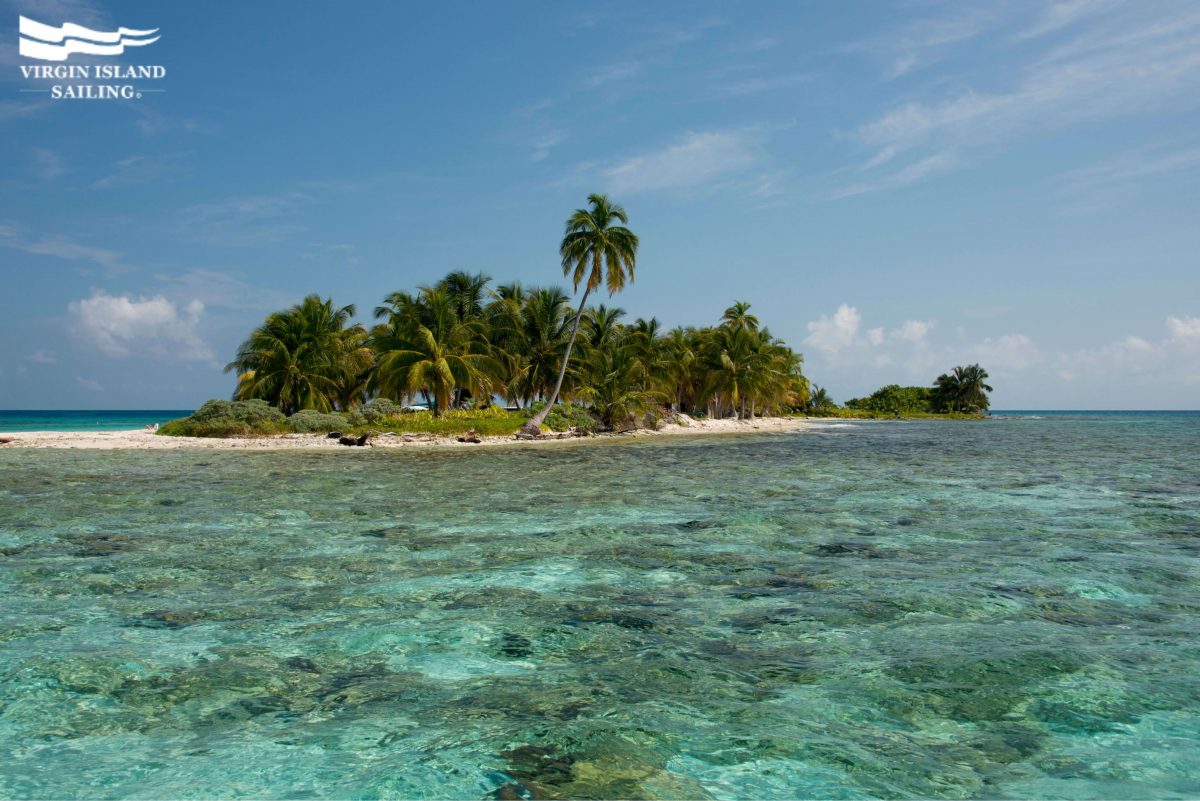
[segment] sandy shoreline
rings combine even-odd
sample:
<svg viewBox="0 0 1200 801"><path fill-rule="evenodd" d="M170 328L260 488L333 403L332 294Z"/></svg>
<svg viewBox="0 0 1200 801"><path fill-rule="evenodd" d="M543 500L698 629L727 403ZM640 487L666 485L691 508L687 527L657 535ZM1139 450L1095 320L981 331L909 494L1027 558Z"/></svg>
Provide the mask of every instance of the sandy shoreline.
<svg viewBox="0 0 1200 801"><path fill-rule="evenodd" d="M161 436L141 429L129 431L83 432L44 431L0 433L0 439L13 439L8 443L0 444L0 448L46 448L69 449L137 450L203 449L268 451L287 450L331 450L352 452L369 450L343 446L322 434L291 434L262 438L202 438ZM422 434L381 434L371 439L371 446L375 448L415 447L420 448L472 448L506 446L540 447L550 443L607 441L687 435L718 435L791 432L818 425L814 421L796 418L758 418L753 420L692 420L688 426L668 425L658 431L640 430L618 434L602 434L586 438L549 436L535 441L523 441L510 437L484 437L480 444L460 443L453 437Z"/></svg>

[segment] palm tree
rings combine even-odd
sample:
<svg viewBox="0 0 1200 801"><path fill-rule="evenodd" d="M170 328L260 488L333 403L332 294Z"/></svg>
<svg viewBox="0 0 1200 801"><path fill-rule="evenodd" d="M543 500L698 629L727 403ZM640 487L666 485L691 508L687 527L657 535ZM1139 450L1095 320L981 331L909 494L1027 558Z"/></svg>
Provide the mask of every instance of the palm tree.
<svg viewBox="0 0 1200 801"><path fill-rule="evenodd" d="M825 388L813 385L809 399L806 405L807 412L822 412L835 406L836 404Z"/></svg>
<svg viewBox="0 0 1200 801"><path fill-rule="evenodd" d="M637 353L637 334L622 332L608 347L588 350L583 368L583 381L577 392L578 396L586 400L606 427L619 430L636 423L638 418L654 406L661 404L667 399L664 393L648 385L643 364Z"/></svg>
<svg viewBox="0 0 1200 801"><path fill-rule="evenodd" d="M584 317L585 340L591 348L607 348L618 334L621 326L620 320L626 313L624 309L618 307L610 308L602 303L594 309L586 310Z"/></svg>
<svg viewBox="0 0 1200 801"><path fill-rule="evenodd" d="M401 397L422 393L431 398L433 412L436 417L467 394L488 399L499 386L500 366L489 354L482 323L476 320L460 320L453 296L443 287L423 289L413 305L400 304L394 311L382 310L390 319L372 330L372 342L379 356L374 385L379 391Z"/></svg>
<svg viewBox="0 0 1200 801"><path fill-rule="evenodd" d="M524 427L526 434L539 435L541 425L558 399L587 299L589 294L604 282L612 296L633 280L639 239L634 233L619 223L628 224L627 212L620 206L612 203L606 195L592 194L587 198L590 208L576 210L567 220L560 251L564 276L571 275L575 292L583 281L585 288L575 318L555 387L546 404Z"/></svg>
<svg viewBox="0 0 1200 801"><path fill-rule="evenodd" d="M356 310L353 305L335 307L331 300L310 294L295 306L269 315L263 324L254 330L240 347L235 360L225 367L225 372L236 371L240 376L234 397L238 400L263 399L290 415L302 409L329 411L340 406L344 408L360 399L362 378L370 369L372 358L362 349L364 331L360 325L348 325Z"/></svg>
<svg viewBox="0 0 1200 801"><path fill-rule="evenodd" d="M750 334L744 330L723 326L712 330L706 344L706 359L708 367L706 381L712 411L710 415L716 417L724 416L727 411L734 411L740 419L744 416L745 392L752 367L750 361L752 356Z"/></svg>
<svg viewBox="0 0 1200 801"><path fill-rule="evenodd" d="M749 313L750 303L742 301L736 301L733 306L726 309L722 318L722 324L736 329L752 331L757 331L759 327L759 321L757 317Z"/></svg>
<svg viewBox="0 0 1200 801"><path fill-rule="evenodd" d="M939 411L953 412L957 411L960 397L960 383L958 377L952 373L939 375L935 381L935 403Z"/></svg>
<svg viewBox="0 0 1200 801"><path fill-rule="evenodd" d="M986 383L988 373L978 363L964 367L956 367L954 373L958 382L960 407L967 412L977 412L986 410L991 405L986 393L990 392L994 389Z"/></svg>
<svg viewBox="0 0 1200 801"><path fill-rule="evenodd" d="M978 363L967 366L957 366L948 374L939 375L935 382L936 402L944 411L973 413L987 410L991 403L986 393L993 391L992 387L986 383L989 374Z"/></svg>
<svg viewBox="0 0 1200 801"><path fill-rule="evenodd" d="M453 271L443 278L437 286L446 291L451 306L461 322L483 317L487 285L493 279L483 272L472 275L462 271Z"/></svg>
<svg viewBox="0 0 1200 801"><path fill-rule="evenodd" d="M699 359L701 336L695 329L676 327L669 332L663 341L662 368L662 378L668 394L678 411L683 412L694 411L702 380L697 374L695 367Z"/></svg>
<svg viewBox="0 0 1200 801"><path fill-rule="evenodd" d="M509 401L528 404L534 397L546 397L552 388L566 342L570 318L569 299L560 288L534 288L527 291L516 284L498 288L486 314L494 357L504 365L504 374Z"/></svg>

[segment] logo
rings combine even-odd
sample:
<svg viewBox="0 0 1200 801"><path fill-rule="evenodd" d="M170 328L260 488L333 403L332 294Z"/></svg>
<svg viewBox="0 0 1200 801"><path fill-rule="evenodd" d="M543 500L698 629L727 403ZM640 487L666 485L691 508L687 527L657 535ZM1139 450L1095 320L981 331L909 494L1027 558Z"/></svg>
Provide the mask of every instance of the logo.
<svg viewBox="0 0 1200 801"><path fill-rule="evenodd" d="M72 23L66 23L56 28L20 15L19 22L19 55L45 61L64 61L75 53L106 56L121 55L126 47L140 47L159 41L158 29L136 30L121 27L112 32L95 31Z"/></svg>
<svg viewBox="0 0 1200 801"><path fill-rule="evenodd" d="M140 100L144 93L162 93L164 89L150 87L166 76L166 67L159 65L131 65L123 63L97 64L21 64L20 71L27 84L21 93L44 93L52 99L113 100ZM89 56L121 56L129 48L140 48L160 40L159 29L141 30L120 27L114 31L98 31L68 22L57 27L19 16L19 55L41 62L65 62L74 54Z"/></svg>

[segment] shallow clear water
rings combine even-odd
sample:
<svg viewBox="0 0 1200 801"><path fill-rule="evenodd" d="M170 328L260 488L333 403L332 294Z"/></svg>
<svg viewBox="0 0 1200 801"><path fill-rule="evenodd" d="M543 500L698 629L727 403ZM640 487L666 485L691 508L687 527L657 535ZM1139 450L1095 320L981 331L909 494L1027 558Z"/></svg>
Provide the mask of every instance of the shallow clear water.
<svg viewBox="0 0 1200 801"><path fill-rule="evenodd" d="M1182 798L1200 796L1200 417L1160 416L845 424L789 435L578 444L506 451L293 453L0 451L0 798L334 798L605 797L699 798L886 797Z"/></svg>
<svg viewBox="0 0 1200 801"><path fill-rule="evenodd" d="M138 429L150 424L161 424L190 414L192 410L0 410L0 432L31 431L113 431Z"/></svg>

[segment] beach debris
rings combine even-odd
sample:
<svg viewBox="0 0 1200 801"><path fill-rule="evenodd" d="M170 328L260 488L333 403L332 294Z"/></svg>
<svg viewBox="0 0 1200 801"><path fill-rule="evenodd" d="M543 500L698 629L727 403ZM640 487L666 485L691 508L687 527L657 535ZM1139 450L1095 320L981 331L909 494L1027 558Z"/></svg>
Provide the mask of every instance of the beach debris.
<svg viewBox="0 0 1200 801"><path fill-rule="evenodd" d="M475 429L472 428L467 431L465 435L458 437L456 441L463 443L470 443L477 444L482 442Z"/></svg>
<svg viewBox="0 0 1200 801"><path fill-rule="evenodd" d="M0 437L0 444L8 444L14 442L16 438L8 437Z"/></svg>
<svg viewBox="0 0 1200 801"><path fill-rule="evenodd" d="M370 437L370 433L366 433L357 438L346 436L340 437L338 441L341 445L348 446L364 447L368 445L368 441Z"/></svg>
<svg viewBox="0 0 1200 801"><path fill-rule="evenodd" d="M327 434L327 439L339 439L345 435L339 431L332 431Z"/></svg>

